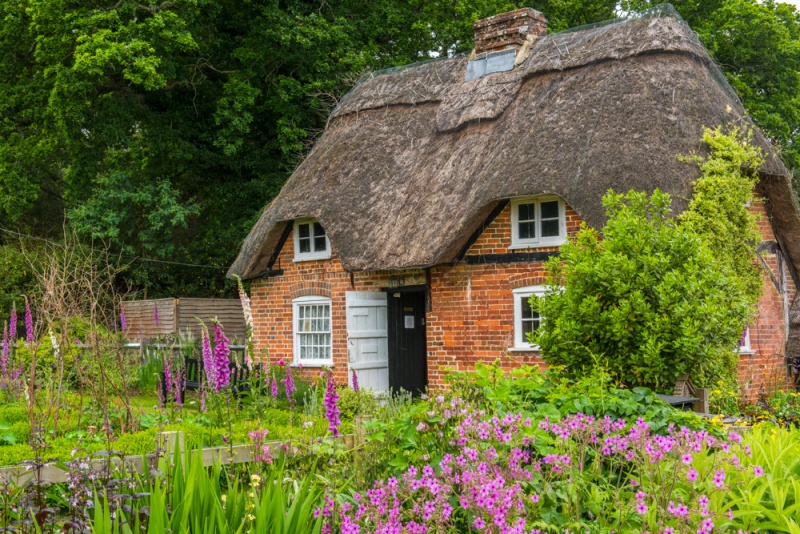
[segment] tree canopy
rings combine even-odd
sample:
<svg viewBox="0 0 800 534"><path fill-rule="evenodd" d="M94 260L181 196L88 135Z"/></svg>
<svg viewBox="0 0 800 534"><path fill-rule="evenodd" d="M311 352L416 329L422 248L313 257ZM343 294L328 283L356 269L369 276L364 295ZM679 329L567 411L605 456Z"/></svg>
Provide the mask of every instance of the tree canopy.
<svg viewBox="0 0 800 534"><path fill-rule="evenodd" d="M129 283L153 296L214 295L234 287L223 275L262 207L277 194L288 175L319 134L332 107L363 72L471 50L473 21L528 4L546 14L551 32L612 18L628 9L648 8L649 1L569 0L456 0L441 3L418 0L241 1L221 0L0 0L0 223L0 227L57 240L65 223L86 238L103 238L130 260ZM751 0L675 0L676 7L714 55L758 124L783 147L788 164L796 166L800 75L800 56L797 13L784 4ZM133 258L170 261L207 267L155 263Z"/></svg>

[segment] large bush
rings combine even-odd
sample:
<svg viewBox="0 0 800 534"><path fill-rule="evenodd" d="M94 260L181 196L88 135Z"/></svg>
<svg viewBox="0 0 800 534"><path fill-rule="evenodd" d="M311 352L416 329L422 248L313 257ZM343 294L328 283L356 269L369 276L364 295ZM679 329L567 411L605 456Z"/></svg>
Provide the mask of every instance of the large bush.
<svg viewBox="0 0 800 534"><path fill-rule="evenodd" d="M652 196L632 191L623 196L610 191L603 199L608 218L601 237L596 230L584 226L575 239L562 247L560 256L548 262L550 284L546 296L535 300L535 305L545 319L535 338L547 364L564 365L569 374L579 377L598 365L606 367L614 378L629 386L644 385L660 391L671 390L676 377L696 371L719 356L720 349L734 350L750 314L750 300L742 286L742 280L727 263L715 257L698 233L677 223L670 215L671 198L657 189Z"/></svg>

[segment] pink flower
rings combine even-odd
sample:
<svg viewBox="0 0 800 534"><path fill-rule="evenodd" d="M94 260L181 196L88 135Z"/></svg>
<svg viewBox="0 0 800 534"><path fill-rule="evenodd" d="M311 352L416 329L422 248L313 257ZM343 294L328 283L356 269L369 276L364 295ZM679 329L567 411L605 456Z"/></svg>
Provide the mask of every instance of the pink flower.
<svg viewBox="0 0 800 534"><path fill-rule="evenodd" d="M714 474L714 485L718 488L722 487L724 483L726 476L726 474L724 470L717 470Z"/></svg>
<svg viewBox="0 0 800 534"><path fill-rule="evenodd" d="M271 387L271 394L272 398L277 398L278 396L278 387L276 379L274 375L272 376Z"/></svg>
<svg viewBox="0 0 800 534"><path fill-rule="evenodd" d="M753 472L754 476L759 477L760 477L764 475L764 471L762 467L756 464L753 468Z"/></svg>
<svg viewBox="0 0 800 534"><path fill-rule="evenodd" d="M340 434L338 428L340 424L340 413L337 404L339 396L335 389L335 381L332 373L329 372L324 401L324 405L326 409L325 416L329 423L328 429L333 435L338 437Z"/></svg>
<svg viewBox="0 0 800 534"><path fill-rule="evenodd" d="M647 505L643 503L639 503L636 508L637 513L640 515L644 515L648 511L648 507Z"/></svg>
<svg viewBox="0 0 800 534"><path fill-rule="evenodd" d="M691 482L697 481L698 477L698 472L692 467L690 467L687 472L687 480Z"/></svg>
<svg viewBox="0 0 800 534"><path fill-rule="evenodd" d="M218 392L223 388L229 385L231 377L229 357L230 351L228 346L229 340L225 335L221 324L217 323L214 325L215 341L213 364L214 370L214 390Z"/></svg>

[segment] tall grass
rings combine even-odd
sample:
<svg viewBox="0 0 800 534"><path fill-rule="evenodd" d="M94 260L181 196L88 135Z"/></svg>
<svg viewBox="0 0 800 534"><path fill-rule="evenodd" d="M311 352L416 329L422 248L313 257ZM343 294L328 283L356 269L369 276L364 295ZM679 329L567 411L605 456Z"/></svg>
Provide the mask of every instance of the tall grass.
<svg viewBox="0 0 800 534"><path fill-rule="evenodd" d="M95 495L92 528L93 534L130 534L144 532L151 534L170 532L185 534L220 534L239 533L258 534L321 533L322 517L314 518L314 512L322 503L323 489L315 481L314 475L309 475L300 480L289 479L281 461L267 470L263 476L232 476L218 463L209 468L203 466L202 451L185 452L182 457L176 453L172 467L161 461L163 474L142 480L135 493L117 494L110 492Z"/></svg>

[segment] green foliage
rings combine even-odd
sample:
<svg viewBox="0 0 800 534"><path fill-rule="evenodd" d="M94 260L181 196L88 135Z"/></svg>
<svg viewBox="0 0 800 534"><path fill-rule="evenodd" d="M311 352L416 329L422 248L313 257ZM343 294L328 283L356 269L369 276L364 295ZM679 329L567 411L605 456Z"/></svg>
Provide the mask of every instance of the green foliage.
<svg viewBox="0 0 800 534"><path fill-rule="evenodd" d="M755 306L762 291L761 267L754 260L757 247L761 240L756 218L747 208L754 200L754 191L758 178L758 172L763 162L762 151L749 143L753 133L733 128L728 134L720 127L714 130L705 129L702 139L711 152L707 158L696 158L703 174L693 185L693 194L687 210L679 218L681 225L692 230L702 238L715 257L730 267L734 276L739 277L741 289L751 306Z"/></svg>
<svg viewBox="0 0 800 534"><path fill-rule="evenodd" d="M601 418L606 416L633 422L643 417L654 432L665 432L671 423L678 428L683 426L694 429L712 428L694 413L678 411L663 402L648 388L622 389L614 386L610 376L598 368L590 370L587 375L575 381L556 368L542 373L535 367L523 366L508 373L496 363L492 365L478 363L473 371L448 373L447 378L453 396L446 399L442 397L419 401L402 409L391 417L381 417L371 420L365 425L368 441L383 443L385 456L372 461L388 463L390 475L400 473L409 466L436 462L446 453L455 451L446 430L443 437L425 430L432 427L442 429L444 410L458 411L462 406L469 406L499 417L520 413L534 421L549 420L555 423L567 415L580 413ZM544 432L534 431L537 450L547 451L553 440ZM376 469L365 464L364 469Z"/></svg>
<svg viewBox="0 0 800 534"><path fill-rule="evenodd" d="M750 312L749 301L743 298L739 278L730 275L728 266L716 259L700 237L690 230L678 225L670 216L671 198L657 189L651 197L631 191L627 195L607 194L604 199L608 217L601 240L597 231L584 226L574 241L563 244L560 255L548 262L549 284L546 296L531 300L546 320L535 335L545 361L552 365L565 366L565 372L574 377L584 376L597 366L605 367L613 378L629 386L643 385L661 391L670 391L677 376L694 373L720 349L734 350Z"/></svg>
<svg viewBox="0 0 800 534"><path fill-rule="evenodd" d="M734 519L731 523L731 530L742 529L749 532L758 529L770 532L796 533L800 528L797 519L800 509L800 433L796 429L789 431L767 425L754 427L751 432L745 435L745 442L752 450L752 455L742 458L745 470L740 472L734 472L735 479L730 482L732 490L730 506L734 511ZM765 475L760 477L751 475L755 466L763 468Z"/></svg>
<svg viewBox="0 0 800 534"><path fill-rule="evenodd" d="M162 459L159 466L164 475L154 479L144 478L135 489L140 491L127 499L131 505L112 513L113 499L107 493L96 495L92 525L94 534L113 534L132 528L132 532L190 532L211 534L215 533L244 532L254 534L304 532L318 534L322 527L322 517L314 517L314 512L322 503L322 490L312 473L299 480L291 480L280 462L263 477L241 478L224 470L218 463L210 468L204 468L201 451L186 451L182 458L177 451L174 458Z"/></svg>

